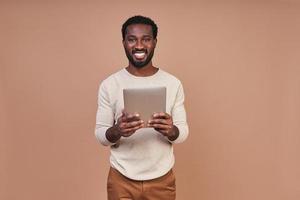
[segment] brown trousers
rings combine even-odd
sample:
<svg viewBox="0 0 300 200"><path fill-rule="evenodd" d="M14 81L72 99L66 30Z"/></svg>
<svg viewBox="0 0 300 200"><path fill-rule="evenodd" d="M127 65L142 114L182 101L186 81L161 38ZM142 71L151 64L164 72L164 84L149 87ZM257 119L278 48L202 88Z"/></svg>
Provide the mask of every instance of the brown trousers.
<svg viewBox="0 0 300 200"><path fill-rule="evenodd" d="M175 200L176 192L175 177L172 170L171 170L165 175L161 177L152 180L140 181L132 180L124 176L119 172L115 169L111 167L109 173L107 183L107 188L108 200Z"/></svg>

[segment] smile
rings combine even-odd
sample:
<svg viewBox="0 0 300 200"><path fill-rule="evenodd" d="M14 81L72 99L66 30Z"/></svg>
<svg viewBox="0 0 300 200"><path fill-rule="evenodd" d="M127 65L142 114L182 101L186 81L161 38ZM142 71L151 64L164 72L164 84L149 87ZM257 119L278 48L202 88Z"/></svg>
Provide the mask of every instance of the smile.
<svg viewBox="0 0 300 200"><path fill-rule="evenodd" d="M141 59L145 58L146 54L145 52L136 52L132 55L134 55L136 59Z"/></svg>

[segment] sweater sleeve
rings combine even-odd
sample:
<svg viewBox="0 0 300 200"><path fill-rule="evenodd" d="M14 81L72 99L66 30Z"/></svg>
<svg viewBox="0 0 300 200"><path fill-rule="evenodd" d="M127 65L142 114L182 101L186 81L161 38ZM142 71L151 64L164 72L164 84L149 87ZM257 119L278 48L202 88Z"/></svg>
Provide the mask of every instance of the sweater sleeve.
<svg viewBox="0 0 300 200"><path fill-rule="evenodd" d="M175 103L171 112L173 120L173 124L176 125L179 130L179 135L177 139L173 141L168 140L172 143L180 143L184 141L185 141L188 136L189 132L189 130L186 117L186 113L184 105L184 93L182 84L180 82L178 89L176 97Z"/></svg>
<svg viewBox="0 0 300 200"><path fill-rule="evenodd" d="M104 83L102 82L100 85L98 93L98 107L96 116L96 120L95 135L98 141L102 144L106 146L112 145L115 144L107 140L106 136L106 132L108 128L112 127L114 123L114 114L112 106L110 102L108 93Z"/></svg>

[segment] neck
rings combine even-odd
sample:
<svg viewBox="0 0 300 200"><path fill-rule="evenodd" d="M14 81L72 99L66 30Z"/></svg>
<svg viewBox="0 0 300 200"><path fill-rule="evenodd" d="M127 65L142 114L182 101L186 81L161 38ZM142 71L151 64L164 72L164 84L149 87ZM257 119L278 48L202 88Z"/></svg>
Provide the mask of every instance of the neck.
<svg viewBox="0 0 300 200"><path fill-rule="evenodd" d="M158 71L158 68L154 67L152 64L152 62L149 62L147 65L141 68L138 68L134 66L130 63L129 64L126 68L127 71L132 74L136 76L144 77L146 76L150 76L154 74Z"/></svg>

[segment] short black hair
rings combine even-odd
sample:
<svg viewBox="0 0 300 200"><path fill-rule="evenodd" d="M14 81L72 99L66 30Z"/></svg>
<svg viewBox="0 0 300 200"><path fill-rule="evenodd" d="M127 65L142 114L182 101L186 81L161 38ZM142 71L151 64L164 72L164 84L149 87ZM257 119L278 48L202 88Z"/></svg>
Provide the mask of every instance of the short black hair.
<svg viewBox="0 0 300 200"><path fill-rule="evenodd" d="M122 35L123 41L125 38L126 30L129 25L136 24L141 24L150 25L152 27L152 31L154 39L156 39L158 30L158 28L154 21L151 18L139 15L135 15L137 16L130 17L130 18L126 20L122 26Z"/></svg>

